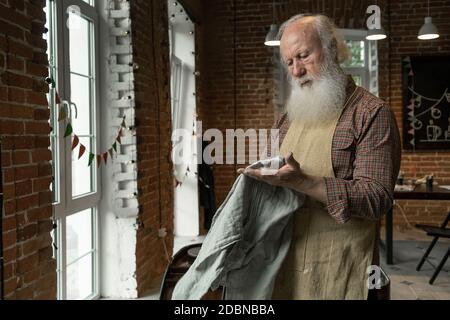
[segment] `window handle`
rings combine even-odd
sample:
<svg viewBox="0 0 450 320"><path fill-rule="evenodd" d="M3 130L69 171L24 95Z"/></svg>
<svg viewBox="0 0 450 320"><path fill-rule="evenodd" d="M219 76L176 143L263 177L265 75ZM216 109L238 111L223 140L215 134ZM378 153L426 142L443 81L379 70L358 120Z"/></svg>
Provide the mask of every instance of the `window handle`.
<svg viewBox="0 0 450 320"><path fill-rule="evenodd" d="M76 104L73 102L68 103L71 105L69 106L73 106L75 111L75 119L77 119L77 115L78 113Z"/></svg>

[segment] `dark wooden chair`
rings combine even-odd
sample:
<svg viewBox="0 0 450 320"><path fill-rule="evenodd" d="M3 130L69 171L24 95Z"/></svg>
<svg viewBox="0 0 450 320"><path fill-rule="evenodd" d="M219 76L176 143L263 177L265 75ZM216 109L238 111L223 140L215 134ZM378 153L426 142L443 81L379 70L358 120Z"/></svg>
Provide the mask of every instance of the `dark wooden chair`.
<svg viewBox="0 0 450 320"><path fill-rule="evenodd" d="M167 267L163 278L160 290L160 300L171 300L173 291L176 284L179 280L187 271L194 261L202 244L198 243L183 247L176 253ZM220 287L215 291L210 291L203 296L202 300L222 300L224 292L222 287Z"/></svg>
<svg viewBox="0 0 450 320"><path fill-rule="evenodd" d="M427 260L430 253L437 242L440 238L450 238L450 228L447 228L448 223L450 220L450 211L446 218L440 227L433 226L420 224L416 224L416 227L425 231L428 236L434 237L424 255L418 265L416 269L419 272L424 262ZM436 278L442 269L446 262L450 254L450 244L446 253L440 262L430 280L429 281L430 284L433 284Z"/></svg>

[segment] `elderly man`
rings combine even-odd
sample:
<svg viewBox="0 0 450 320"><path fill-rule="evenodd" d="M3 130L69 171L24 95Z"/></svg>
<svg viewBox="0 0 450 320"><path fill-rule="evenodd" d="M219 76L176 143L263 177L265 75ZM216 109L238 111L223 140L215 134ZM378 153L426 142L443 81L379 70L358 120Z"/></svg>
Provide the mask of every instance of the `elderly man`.
<svg viewBox="0 0 450 320"><path fill-rule="evenodd" d="M345 58L346 46L338 36L335 25L324 15L297 15L285 22L280 29L280 50L282 61L287 67L291 82L291 93L286 105L286 111L276 123L275 127L280 129L280 152L286 159L286 164L273 175L267 175L256 169L248 169L240 172L274 185L287 187L307 195L306 204L295 214L293 236L289 252L278 273L273 294L273 299L366 299L368 294L366 269L373 264L378 264L378 252L377 241L380 217L391 208L393 201L393 191L400 164L400 152L399 133L393 113L385 102L355 84L350 76L345 75L339 65Z"/></svg>

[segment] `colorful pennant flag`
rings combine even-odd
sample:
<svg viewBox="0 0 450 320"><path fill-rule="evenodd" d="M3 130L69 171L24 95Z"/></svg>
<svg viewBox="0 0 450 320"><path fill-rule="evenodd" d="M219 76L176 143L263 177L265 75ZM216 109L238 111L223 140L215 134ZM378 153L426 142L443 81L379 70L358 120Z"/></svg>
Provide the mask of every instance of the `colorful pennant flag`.
<svg viewBox="0 0 450 320"><path fill-rule="evenodd" d="M77 135L74 135L73 142L72 141L72 146L71 150L74 150L77 146L79 143L79 139Z"/></svg>
<svg viewBox="0 0 450 320"><path fill-rule="evenodd" d="M73 129L71 124L69 123L68 122L66 129L64 136L64 137L68 137L69 136L73 133Z"/></svg>
<svg viewBox="0 0 450 320"><path fill-rule="evenodd" d="M93 161L95 157L95 156L91 151L89 154L89 159L88 166L91 166Z"/></svg>
<svg viewBox="0 0 450 320"><path fill-rule="evenodd" d="M101 154L97 154L97 167L100 167L102 160L102 155Z"/></svg>
<svg viewBox="0 0 450 320"><path fill-rule="evenodd" d="M80 144L79 153L78 159L80 159L82 157L86 150L85 146L82 144Z"/></svg>

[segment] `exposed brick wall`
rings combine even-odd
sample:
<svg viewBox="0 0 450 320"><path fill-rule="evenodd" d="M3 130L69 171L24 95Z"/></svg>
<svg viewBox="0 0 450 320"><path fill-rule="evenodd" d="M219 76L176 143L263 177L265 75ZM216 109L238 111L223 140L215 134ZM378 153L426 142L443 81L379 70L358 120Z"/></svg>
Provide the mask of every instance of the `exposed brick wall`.
<svg viewBox="0 0 450 320"><path fill-rule="evenodd" d="M402 102L401 57L408 55L450 55L450 21L448 17L450 13L450 1L442 1L430 0L430 10L433 22L437 27L441 36L435 40L422 41L417 39L417 33L424 22L424 18L427 14L427 1L411 1L402 0L398 1L390 1L390 29L388 43L383 43L385 51L380 60L380 64L385 70L390 72L390 79L386 79L389 73L379 71L383 82L389 85L380 86L380 94L387 99L396 115L400 130L402 133ZM450 184L450 155L448 151L436 152L413 152L403 150L401 170L405 172L405 179L418 178L433 173L436 181L442 184ZM398 201L405 211L406 216L410 223L441 223L446 214L450 209L450 201ZM396 209L394 216L395 223L400 226L405 226L406 220L400 212ZM382 11L387 12L385 5Z"/></svg>
<svg viewBox="0 0 450 320"><path fill-rule="evenodd" d="M139 225L136 250L138 295L142 294L151 287L164 271L167 263L162 239L157 236L159 228L165 227L168 232L166 242L169 255L172 255L173 235L173 187L172 168L170 162L171 140L170 89L169 49L167 11L167 1L158 1L135 0L130 2L131 6L132 32L134 60L139 66L139 70L135 71L137 149L138 181L138 199L140 206Z"/></svg>
<svg viewBox="0 0 450 320"><path fill-rule="evenodd" d="M216 1L209 3L204 9L204 15L200 29L203 41L199 49L199 55L202 61L199 67L201 72L200 83L201 100L198 101L199 119L203 121L203 129L217 128L225 134L225 129L269 128L272 124L274 119L271 103L272 99L271 90L272 85L271 62L271 49L261 45L267 31L266 28L273 14L268 10L267 3L251 1L235 1L236 10L234 10L234 1ZM217 202L221 203L228 192L236 176L236 169L244 165L224 165L215 165L214 171Z"/></svg>
<svg viewBox="0 0 450 320"><path fill-rule="evenodd" d="M199 38L201 42L198 54L202 61L200 65L201 70L200 85L201 98L198 102L199 117L203 122L203 130L210 128L218 128L224 132L225 128L269 128L274 118L274 109L272 105L273 83L272 77L271 50L263 45L263 40L272 21L272 1L218 0L208 4L204 9ZM380 97L390 103L400 128L402 123L401 78L400 61L402 55L443 54L450 52L449 29L450 1L430 1L431 13L441 35L438 40L426 41L417 41L417 33L426 14L426 1L391 1L390 25L388 21L389 12L386 0L377 2L382 10L383 26L388 33L388 39L378 42L379 52ZM275 7L275 20L278 24L293 15L301 12L323 13L332 18L339 28L365 28L366 9L373 1L347 1L343 2L329 1L324 2L299 0L288 0ZM438 183L450 183L450 157L447 152L415 153L403 151L402 168L408 179L434 173ZM418 222L436 223L441 221L446 211L450 210L450 202L400 201L411 224ZM219 205L224 199L236 177L234 165L215 165L215 172L217 199ZM394 216L395 223L399 226L404 226L406 221L397 209ZM236 4L236 17L233 9Z"/></svg>
<svg viewBox="0 0 450 320"><path fill-rule="evenodd" d="M5 298L10 299L56 299L56 265L52 257L52 241L50 235L52 227L52 196L49 188L52 173L50 161L52 156L49 147L49 112L46 96L49 87L43 81L47 73L46 43L42 38L45 21L44 7L45 0L0 0L0 133L2 137L2 163L4 190L3 232L5 263Z"/></svg>

